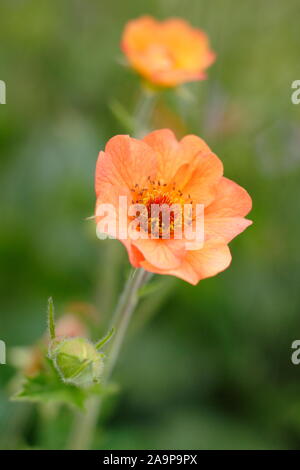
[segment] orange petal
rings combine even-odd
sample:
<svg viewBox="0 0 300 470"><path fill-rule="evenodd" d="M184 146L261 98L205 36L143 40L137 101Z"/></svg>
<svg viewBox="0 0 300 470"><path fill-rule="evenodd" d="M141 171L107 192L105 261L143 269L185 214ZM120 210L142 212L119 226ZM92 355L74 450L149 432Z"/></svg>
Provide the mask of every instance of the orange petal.
<svg viewBox="0 0 300 470"><path fill-rule="evenodd" d="M180 278L191 284L196 285L201 280L215 275L226 269L231 264L231 255L228 246L224 244L212 243L208 242L203 249L196 251L188 251L183 261L179 267L175 269L165 270L160 269L146 261L141 261L141 266L148 271L160 274L168 275L172 275Z"/></svg>
<svg viewBox="0 0 300 470"><path fill-rule="evenodd" d="M166 270L178 267L181 263L185 253L184 244L183 240L173 240L175 239L166 240L156 239L158 240L150 239L139 239L132 242L133 245L141 252L145 259L149 263L157 268Z"/></svg>
<svg viewBox="0 0 300 470"><path fill-rule="evenodd" d="M205 217L204 221L205 233L205 240L212 240L221 242L228 243L235 237L246 229L246 228L252 224L252 221L241 217L222 217L218 218L210 217Z"/></svg>
<svg viewBox="0 0 300 470"><path fill-rule="evenodd" d="M141 261L144 261L144 257L140 251L129 241L131 240L119 240L122 242L126 249L128 253L129 259L130 262L133 267L137 268L141 267Z"/></svg>
<svg viewBox="0 0 300 470"><path fill-rule="evenodd" d="M150 16L146 15L136 19L132 20L127 23L124 30L121 45L125 53L129 53L131 54L135 51L143 51L146 46L153 41L153 33L158 27L158 22Z"/></svg>
<svg viewBox="0 0 300 470"><path fill-rule="evenodd" d="M231 180L223 177L220 182L218 186L216 196L214 202L208 206L205 210L205 217L211 216L212 217L242 217L248 214L252 207L252 200L246 190Z"/></svg>
<svg viewBox="0 0 300 470"><path fill-rule="evenodd" d="M205 239L208 240L210 239L222 241L226 243L230 242L233 238L246 229L246 228L253 223L249 220L243 218L251 209L252 205L252 201L246 190L237 184L223 176L218 186L215 199L205 210L205 216L204 220L205 228Z"/></svg>
<svg viewBox="0 0 300 470"><path fill-rule="evenodd" d="M186 161L183 163L188 163L193 161L196 156L200 157L201 156L203 157L213 153L204 140L197 136L192 134L191 134L182 138L180 142L180 148L182 155L186 155Z"/></svg>
<svg viewBox="0 0 300 470"><path fill-rule="evenodd" d="M215 275L226 269L231 264L231 254L228 246L224 244L211 243L207 242L201 251L191 251L187 252L185 259L181 266L177 269L172 271L172 274L194 285L198 283L201 280Z"/></svg>
<svg viewBox="0 0 300 470"><path fill-rule="evenodd" d="M177 188L182 190L186 195L190 194L193 200L205 204L209 204L215 196L215 187L223 173L223 166L221 160L216 157L212 152L206 143L200 138L194 135L188 135L178 142L173 132L167 129L163 129L152 132L143 139L152 149L156 151L158 159L158 174L160 179L168 184L174 182L177 184Z"/></svg>
<svg viewBox="0 0 300 470"><path fill-rule="evenodd" d="M96 166L95 184L95 188L97 199L99 203L108 203L117 204L119 194L120 195L129 195L130 193L128 186L119 173L118 169L114 166L109 155L102 151L100 151Z"/></svg>
<svg viewBox="0 0 300 470"><path fill-rule="evenodd" d="M193 73L202 71L211 64L215 59L215 54L210 50L208 37L203 30L192 28L188 22L180 18L171 18L162 23L162 35L165 43L169 46L170 50L176 50L177 68L184 70L187 73Z"/></svg>
<svg viewBox="0 0 300 470"><path fill-rule="evenodd" d="M221 160L215 154L209 154L209 155L197 158L198 159L198 163L197 167L191 175L189 180L186 184L182 186L182 191L185 195L189 195L193 202L204 204L205 207L210 204L215 197L217 185L222 175L223 167ZM186 168L186 173L190 174L190 168ZM178 175L179 182L183 176L183 171L182 175Z"/></svg>
<svg viewBox="0 0 300 470"><path fill-rule="evenodd" d="M147 143L157 154L158 162L158 177L164 181L169 183L179 167L184 164L183 160L184 156L182 152L180 151L179 144L174 134L171 130L167 129L162 129L151 132L143 138L143 141Z"/></svg>
<svg viewBox="0 0 300 470"><path fill-rule="evenodd" d="M212 202L215 197L217 185L223 174L223 165L220 159L213 153L205 142L200 138L190 134L181 140L180 145L181 152L187 161L185 165L178 170L174 178L177 184L185 195L190 195L193 202L201 203L206 206Z"/></svg>
<svg viewBox="0 0 300 470"><path fill-rule="evenodd" d="M126 135L117 135L109 140L106 146L105 151L100 153L96 168L96 194L98 196L103 184L114 187L130 189L134 187L135 184L144 185L147 181L148 176L155 177L157 170L157 161L156 156L152 149L142 141L130 137Z"/></svg>
<svg viewBox="0 0 300 470"><path fill-rule="evenodd" d="M131 190L136 184L145 185L149 176L153 178L156 174L157 168L157 160L155 152L145 143L124 135L119 135L111 139L107 144L104 152L100 152L97 163L96 168L95 188L97 197L96 212L99 205L108 203L114 206L118 215L119 203L119 196L126 196L128 204L131 204ZM119 218L117 217L116 223L118 234L119 222ZM96 222L100 223L100 217L96 217ZM104 216L107 221L107 216Z"/></svg>

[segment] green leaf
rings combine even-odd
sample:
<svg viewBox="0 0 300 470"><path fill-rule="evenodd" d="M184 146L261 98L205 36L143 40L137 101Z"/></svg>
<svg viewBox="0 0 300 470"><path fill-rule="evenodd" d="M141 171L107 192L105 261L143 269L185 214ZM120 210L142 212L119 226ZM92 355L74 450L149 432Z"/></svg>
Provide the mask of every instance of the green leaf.
<svg viewBox="0 0 300 470"><path fill-rule="evenodd" d="M52 362L48 357L45 361L45 367L39 374L33 377L26 377L21 390L10 399L13 401L25 401L43 403L50 403L64 404L75 407L81 410L85 410L85 403L88 397L92 395L108 395L118 392L118 387L114 384L109 384L105 385L99 384L93 384L92 386L85 388L80 388L72 384L63 382Z"/></svg>
<svg viewBox="0 0 300 470"><path fill-rule="evenodd" d="M51 339L51 340L55 339L55 330L54 311L54 306L52 297L51 296L48 300L48 323L49 335Z"/></svg>
<svg viewBox="0 0 300 470"><path fill-rule="evenodd" d="M49 360L48 362L46 370L33 377L27 377L23 385L22 390L12 397L12 401L26 401L47 403L50 402L56 402L60 404L68 404L84 410L84 404L88 394L86 390L83 390L73 385L64 384Z"/></svg>

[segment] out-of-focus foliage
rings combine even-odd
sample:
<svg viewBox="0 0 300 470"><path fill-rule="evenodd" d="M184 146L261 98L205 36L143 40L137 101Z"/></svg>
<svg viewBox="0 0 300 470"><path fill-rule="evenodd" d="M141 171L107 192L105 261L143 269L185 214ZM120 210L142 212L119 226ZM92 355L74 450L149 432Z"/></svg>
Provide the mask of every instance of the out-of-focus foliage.
<svg viewBox="0 0 300 470"><path fill-rule="evenodd" d="M159 18L182 16L207 32L218 56L206 82L190 84L175 94L165 92L159 96L152 127L172 127L179 137L190 131L203 137L223 161L226 175L247 188L253 198L252 227L231 243L233 262L227 271L194 287L177 280L164 283L165 297L156 294L144 298L132 324L131 339L126 344L114 378L123 386L120 394L108 400L94 440L94 448L296 448L300 441L300 367L290 364L291 342L300 337L299 250L300 107L291 103L291 82L300 78L299 51L299 2L274 0L215 1L191 0L187 3L178 0L136 1L0 0L0 78L7 84L7 105L0 105L1 196L0 201L1 299L0 336L8 346L8 364L0 367L0 448L64 448L73 418L68 408L40 408L7 400L15 387L15 370L10 363L10 349L35 343L45 332L46 299L52 294L59 312L66 312L68 302L93 303L98 313L98 323L88 315L94 340L107 331L107 320L123 283L128 266L123 248L118 242L96 240L94 222L84 220L94 212L93 175L98 152L113 134L128 132L111 111L121 103L131 116L139 91L139 79L120 63L119 40L123 26L130 19L149 12ZM151 316L152 302L158 305L156 316Z"/></svg>
<svg viewBox="0 0 300 470"><path fill-rule="evenodd" d="M13 400L28 401L46 403L63 403L71 406L75 406L84 409L84 402L86 398L85 391L73 385L67 385L63 383L59 375L48 358L47 365L47 370L26 379L22 385L22 389L13 397Z"/></svg>

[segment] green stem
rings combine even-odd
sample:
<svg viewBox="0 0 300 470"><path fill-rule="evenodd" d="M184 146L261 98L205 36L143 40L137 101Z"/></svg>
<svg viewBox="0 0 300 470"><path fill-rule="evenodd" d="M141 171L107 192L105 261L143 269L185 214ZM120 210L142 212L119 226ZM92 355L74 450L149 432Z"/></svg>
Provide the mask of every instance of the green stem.
<svg viewBox="0 0 300 470"><path fill-rule="evenodd" d="M116 274L120 271L124 258L123 245L115 242L117 241L112 239L102 240L101 250L101 256L99 264L99 271L98 276L101 281L96 286L96 302L99 306L99 310L101 314L99 317L99 322L98 327L108 323L110 321L111 315L115 300L117 297L119 278Z"/></svg>
<svg viewBox="0 0 300 470"><path fill-rule="evenodd" d="M148 273L141 269L135 269L129 278L122 294L113 318L113 325L115 325L116 331L115 337L111 347L108 352L109 356L109 360L105 376L107 382L109 380L118 358L124 339L131 317L138 302L138 291L147 280Z"/></svg>
<svg viewBox="0 0 300 470"><path fill-rule="evenodd" d="M109 359L103 380L104 384L108 382L112 374L120 352L130 320L138 301L138 297L137 293L140 287L149 280L150 276L142 269L138 269L129 277L114 314L112 326L116 328L116 332L109 350ZM100 414L103 401L101 397L94 397L89 398L85 415L77 415L75 419L73 430L69 444L69 449L86 449L90 447L97 421ZM133 121L133 133L136 138L142 137L149 132L149 123L157 97L157 92L143 85L141 92L135 111ZM114 278L106 283L110 287ZM107 265L111 266L111 262ZM110 272L115 272L115 269Z"/></svg>
<svg viewBox="0 0 300 470"><path fill-rule="evenodd" d="M121 296L114 315L113 320L116 330L111 346L108 352L108 362L105 369L103 380L103 385L107 384L113 372L115 366L117 362L132 315L138 302L138 291L147 280L148 274L142 269L136 269L130 276L126 284L123 292ZM88 400L86 411L84 415L81 414L76 416L74 426L69 445L69 449L80 450L88 449L93 438L93 434L95 430L103 402L102 397L94 396Z"/></svg>
<svg viewBox="0 0 300 470"><path fill-rule="evenodd" d="M134 114L134 126L133 133L135 138L140 138L145 136L150 130L149 128L150 126L149 120L153 113L153 109L157 98L157 92L143 85L141 92L139 100L138 100Z"/></svg>

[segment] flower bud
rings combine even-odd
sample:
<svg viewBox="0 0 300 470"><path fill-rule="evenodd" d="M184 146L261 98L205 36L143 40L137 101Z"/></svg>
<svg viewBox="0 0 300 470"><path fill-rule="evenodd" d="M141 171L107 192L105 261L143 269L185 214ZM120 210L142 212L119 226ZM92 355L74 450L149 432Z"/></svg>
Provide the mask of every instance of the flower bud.
<svg viewBox="0 0 300 470"><path fill-rule="evenodd" d="M97 351L95 346L85 338L68 338L61 341L57 340L51 342L49 354L56 368L64 382L81 387L88 387L100 382L103 370L103 354Z"/></svg>

